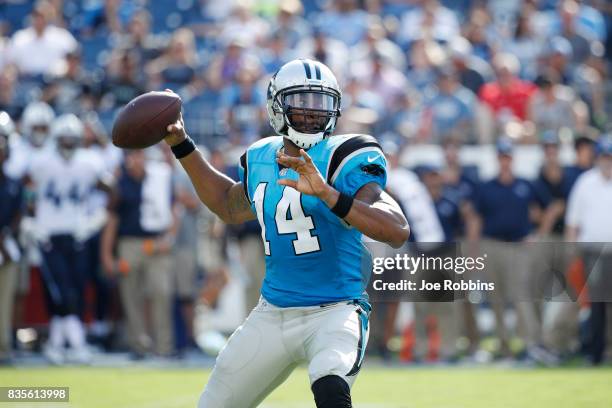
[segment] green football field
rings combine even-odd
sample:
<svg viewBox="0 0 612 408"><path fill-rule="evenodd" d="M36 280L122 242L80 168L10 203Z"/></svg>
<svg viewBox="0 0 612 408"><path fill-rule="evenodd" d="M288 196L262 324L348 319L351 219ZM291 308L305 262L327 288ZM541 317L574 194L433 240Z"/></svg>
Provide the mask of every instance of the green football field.
<svg viewBox="0 0 612 408"><path fill-rule="evenodd" d="M360 375L354 388L353 399L355 408L386 408L390 407L423 408L542 408L546 407L563 408L612 408L612 368L586 369L577 368L555 369L441 368L388 368L366 367ZM59 407L114 408L125 407L148 408L193 408L210 371L131 368L42 368L28 369L0 369L0 386L70 386L70 404L26 403L14 404L0 403L0 407ZM300 368L260 406L281 408L313 407L306 371Z"/></svg>

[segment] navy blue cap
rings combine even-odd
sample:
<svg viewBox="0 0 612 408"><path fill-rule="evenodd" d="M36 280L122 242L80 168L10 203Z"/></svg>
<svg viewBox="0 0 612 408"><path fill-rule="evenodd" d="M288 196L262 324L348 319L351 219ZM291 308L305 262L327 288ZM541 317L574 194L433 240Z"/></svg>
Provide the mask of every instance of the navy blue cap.
<svg viewBox="0 0 612 408"><path fill-rule="evenodd" d="M503 137L499 138L496 144L496 149L498 154L511 155L513 152L514 145L511 139L507 137Z"/></svg>
<svg viewBox="0 0 612 408"><path fill-rule="evenodd" d="M606 134L601 136L597 142L597 145L596 150L598 155L612 155L612 135L608 134Z"/></svg>

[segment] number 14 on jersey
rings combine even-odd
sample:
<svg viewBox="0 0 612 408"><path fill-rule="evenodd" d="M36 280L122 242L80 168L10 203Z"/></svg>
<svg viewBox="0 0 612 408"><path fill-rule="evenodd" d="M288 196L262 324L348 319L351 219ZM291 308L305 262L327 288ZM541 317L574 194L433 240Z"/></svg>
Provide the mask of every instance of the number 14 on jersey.
<svg viewBox="0 0 612 408"><path fill-rule="evenodd" d="M318 251L320 250L319 238L311 233L315 228L312 216L305 215L302 205L301 198L301 193L294 189L289 187L284 187L281 199L276 203L274 220L275 220L276 229L279 235L292 234L296 234L296 239L293 239L293 248L296 255L300 255ZM274 248L271 248L269 237L269 232L264 220L264 214L266 191L268 183L262 181L257 187L253 196L258 220L262 230L262 237L264 244L266 255L270 255Z"/></svg>

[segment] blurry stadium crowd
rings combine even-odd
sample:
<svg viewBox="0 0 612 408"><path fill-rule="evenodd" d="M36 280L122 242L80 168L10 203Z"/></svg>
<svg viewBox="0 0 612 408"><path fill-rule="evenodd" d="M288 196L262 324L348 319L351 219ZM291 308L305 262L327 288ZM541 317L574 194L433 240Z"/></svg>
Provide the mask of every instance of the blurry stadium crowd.
<svg viewBox="0 0 612 408"><path fill-rule="evenodd" d="M14 333L27 324L25 304L44 304L30 298L35 279L42 282L44 303L50 319L43 353L54 363L90 361L91 355L87 340L101 340L106 350L129 349L137 359L151 355L172 356L193 343L194 302L213 308L232 274L227 255L234 248L246 274L246 310L256 302L265 263L257 224L228 229L202 208L186 176L164 146L144 152L121 152L110 145L108 136L116 111L146 90L174 89L183 98L186 127L216 167L235 175L238 155L254 140L272 133L265 110L267 81L277 69L292 58L311 57L328 64L342 83L342 114L337 133L370 133L379 139L390 160L389 189L406 209L415 241L485 239L490 252L504 252L504 243L536 239L612 242L612 145L607 132L611 84L607 77L612 45L612 3L602 0L336 0L207 0L149 1L145 0L39 1L10 0L0 3L0 249L0 362L7 362L15 345L23 348L32 337ZM552 364L581 350L596 364L604 358L606 332L606 302L564 303L545 314L537 304L516 304L523 356ZM454 360L461 353L479 353L482 338L472 304L415 304L416 324L403 331L402 359ZM461 148L487 144L496 145L500 176L491 181L481 180L477 170L459 162ZM397 304L387 303L375 314L370 349L387 357L396 329ZM545 160L536 180L524 180L513 175L512 160L515 144L538 146ZM493 356L517 356L504 317L504 299L490 299L497 323ZM445 163L427 163L409 170L402 166L402 154L423 143L443 146ZM594 262L610 273L611 257L584 252L563 261L563 269L591 270ZM558 158L561 147L574 151L575 163L564 167ZM508 262L497 267L500 275L515 272ZM74 160L72 168L57 158Z"/></svg>

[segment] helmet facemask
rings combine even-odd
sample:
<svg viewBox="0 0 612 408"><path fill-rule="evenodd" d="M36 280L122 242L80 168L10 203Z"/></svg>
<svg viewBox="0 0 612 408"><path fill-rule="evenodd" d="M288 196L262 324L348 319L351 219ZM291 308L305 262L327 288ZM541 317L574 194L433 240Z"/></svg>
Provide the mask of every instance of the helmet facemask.
<svg viewBox="0 0 612 408"><path fill-rule="evenodd" d="M301 86L294 89L286 89L276 95L276 106L281 106L281 112L284 116L287 127L287 136L295 145L308 149L320 141L334 129L336 118L340 116L340 96L336 91L321 87L310 86L306 87Z"/></svg>
<svg viewBox="0 0 612 408"><path fill-rule="evenodd" d="M31 129L29 135L29 140L32 145L37 148L42 147L45 143L48 137L49 133L49 126L46 124L35 124Z"/></svg>
<svg viewBox="0 0 612 408"><path fill-rule="evenodd" d="M81 143L81 139L77 136L67 135L65 136L63 135L58 137L57 142L57 147L58 151L62 157L66 160L70 160L74 155L74 154Z"/></svg>

